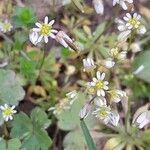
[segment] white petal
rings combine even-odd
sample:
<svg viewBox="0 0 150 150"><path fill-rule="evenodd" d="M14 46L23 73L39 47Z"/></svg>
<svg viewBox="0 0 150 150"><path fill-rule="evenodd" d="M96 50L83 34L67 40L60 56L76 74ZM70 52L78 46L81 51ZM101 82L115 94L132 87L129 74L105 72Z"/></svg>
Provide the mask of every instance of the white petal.
<svg viewBox="0 0 150 150"><path fill-rule="evenodd" d="M38 38L38 42L41 42L42 41L43 35L42 35Z"/></svg>
<svg viewBox="0 0 150 150"><path fill-rule="evenodd" d="M48 24L48 19L47 15L44 19L44 23L47 24Z"/></svg>
<svg viewBox="0 0 150 150"><path fill-rule="evenodd" d="M36 26L40 28L41 27L43 26L38 22L34 23L36 24Z"/></svg>
<svg viewBox="0 0 150 150"><path fill-rule="evenodd" d="M51 20L48 25L51 26L53 25L55 21L53 20Z"/></svg>
<svg viewBox="0 0 150 150"><path fill-rule="evenodd" d="M44 39L45 43L48 43L48 37L46 36L44 36Z"/></svg>
<svg viewBox="0 0 150 150"><path fill-rule="evenodd" d="M52 33L51 32L49 36L54 39L57 37Z"/></svg>

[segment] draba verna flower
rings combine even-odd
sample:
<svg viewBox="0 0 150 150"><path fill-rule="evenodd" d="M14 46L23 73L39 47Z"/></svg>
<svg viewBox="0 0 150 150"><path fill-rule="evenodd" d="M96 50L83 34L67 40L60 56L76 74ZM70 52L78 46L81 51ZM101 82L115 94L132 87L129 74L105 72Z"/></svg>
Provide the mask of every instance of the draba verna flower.
<svg viewBox="0 0 150 150"><path fill-rule="evenodd" d="M146 30L145 26L141 24L141 16L139 14L135 13L132 15L128 13L125 14L127 15L123 17L123 20L117 19L116 20L117 24L118 22L118 30L121 31L121 32L118 37L118 40L123 40L123 41L127 40L127 39L130 35L132 31L136 31L137 34L143 34L147 31Z"/></svg>
<svg viewBox="0 0 150 150"><path fill-rule="evenodd" d="M89 90L93 89L93 92L97 94L97 96L103 96L104 98L105 94L105 90L108 90L108 86L109 82L108 81L104 81L105 75L105 73L101 73L98 71L97 70L96 77L94 77L92 82L89 83L90 88L89 89Z"/></svg>
<svg viewBox="0 0 150 150"><path fill-rule="evenodd" d="M99 14L103 15L104 11L104 7L103 0L93 0L93 3L96 13Z"/></svg>
<svg viewBox="0 0 150 150"><path fill-rule="evenodd" d="M32 31L31 33L30 31L29 38L32 43L32 44L37 45L39 36L37 32Z"/></svg>
<svg viewBox="0 0 150 150"><path fill-rule="evenodd" d="M69 43L73 43L72 39L63 31L58 31L56 35L55 40L65 47L65 48L69 47L68 44Z"/></svg>
<svg viewBox="0 0 150 150"><path fill-rule="evenodd" d="M13 27L9 21L7 20L3 21L5 22L0 22L0 30L5 33L11 31Z"/></svg>
<svg viewBox="0 0 150 150"><path fill-rule="evenodd" d="M83 59L83 64L84 70L83 68L84 73L86 70L87 72L95 68L96 67L94 63L94 60L91 58L85 58L87 59Z"/></svg>
<svg viewBox="0 0 150 150"><path fill-rule="evenodd" d="M109 69L113 67L115 64L115 62L111 59L113 58L109 58L105 60L104 61L103 63L105 67Z"/></svg>
<svg viewBox="0 0 150 150"><path fill-rule="evenodd" d="M101 120L106 124L108 124L109 120L109 115L111 112L111 108L108 106L109 107L105 106L107 107L103 106L105 107L100 107L96 108L96 110L91 113L97 118Z"/></svg>
<svg viewBox="0 0 150 150"><path fill-rule="evenodd" d="M65 110L69 110L70 108L69 100L66 98L64 99L62 99L59 103L54 106L56 107L51 107L47 110L49 111L53 111L53 114L59 115L60 114Z"/></svg>
<svg viewBox="0 0 150 150"><path fill-rule="evenodd" d="M137 127L141 129L142 128L148 124L150 123L150 118L149 114L150 112L148 111L144 111L146 112L143 112L139 115L135 121L135 123L137 126Z"/></svg>
<svg viewBox="0 0 150 150"><path fill-rule="evenodd" d="M0 108L2 112L3 117L6 122L13 119L13 114L14 114L18 111L14 110L15 108L15 106L11 106L11 107L6 104L4 106L0 106Z"/></svg>
<svg viewBox="0 0 150 150"><path fill-rule="evenodd" d="M109 123L113 125L113 126L117 126L119 122L120 117L118 113L111 111L111 108L108 106L104 107L95 108L97 109L91 113L93 114L93 115L104 122L104 124L108 124Z"/></svg>
<svg viewBox="0 0 150 150"><path fill-rule="evenodd" d="M113 0L113 5L114 7L117 3L118 4L125 10L127 10L128 7L127 7L126 3L128 3L132 4L133 2L133 0Z"/></svg>
<svg viewBox="0 0 150 150"><path fill-rule="evenodd" d="M119 49L117 48L113 48L111 49L110 49L109 53L112 58L116 60L116 59L119 60L124 60L126 57L127 51L123 50L124 51L119 51Z"/></svg>
<svg viewBox="0 0 150 150"><path fill-rule="evenodd" d="M114 102L117 103L121 101L125 96L126 98L126 93L124 91L118 90L111 90L107 92L110 94L110 102Z"/></svg>
<svg viewBox="0 0 150 150"><path fill-rule="evenodd" d="M33 28L32 30L33 32L37 32L39 36L37 42L41 42L42 40L43 38L46 44L47 42L48 44L48 37L50 37L54 39L55 39L56 36L55 35L58 31L53 29L52 26L53 25L55 21L53 20L52 19L49 23L48 21L48 17L46 16L44 20L44 23L40 23L38 22L34 24L38 27L37 28Z"/></svg>
<svg viewBox="0 0 150 150"><path fill-rule="evenodd" d="M76 99L77 97L77 91L75 90L73 91L72 91L66 94L67 98L71 101L70 102L69 101L70 105L72 105Z"/></svg>

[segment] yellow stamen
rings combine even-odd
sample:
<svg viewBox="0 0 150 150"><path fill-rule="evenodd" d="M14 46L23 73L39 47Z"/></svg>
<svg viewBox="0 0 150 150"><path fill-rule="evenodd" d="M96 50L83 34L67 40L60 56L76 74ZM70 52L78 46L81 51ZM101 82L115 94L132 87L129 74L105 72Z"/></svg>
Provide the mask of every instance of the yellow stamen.
<svg viewBox="0 0 150 150"><path fill-rule="evenodd" d="M104 85L104 82L102 81L97 81L95 86L97 90L102 89Z"/></svg>
<svg viewBox="0 0 150 150"><path fill-rule="evenodd" d="M3 112L4 115L7 116L11 116L13 114L11 108L5 108L5 110Z"/></svg>
<svg viewBox="0 0 150 150"><path fill-rule="evenodd" d="M41 28L40 27L40 32L43 36L44 35L48 36L51 30L51 27L46 24L43 24Z"/></svg>

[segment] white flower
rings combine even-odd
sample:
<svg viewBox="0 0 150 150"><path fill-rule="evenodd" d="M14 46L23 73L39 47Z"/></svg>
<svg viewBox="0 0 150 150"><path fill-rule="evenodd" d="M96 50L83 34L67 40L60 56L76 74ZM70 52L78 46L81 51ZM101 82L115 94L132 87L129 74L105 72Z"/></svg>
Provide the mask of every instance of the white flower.
<svg viewBox="0 0 150 150"><path fill-rule="evenodd" d="M104 106L106 107L100 107L96 109L96 110L92 112L93 115L104 122L104 124L106 124L110 123L114 126L117 126L119 122L120 117L118 113L111 111L110 107Z"/></svg>
<svg viewBox="0 0 150 150"><path fill-rule="evenodd" d="M31 42L35 45L39 42L38 41L39 36L37 32L32 31L29 35L29 38Z"/></svg>
<svg viewBox="0 0 150 150"><path fill-rule="evenodd" d="M139 128L141 129L142 128L146 125L150 123L150 118L148 116L149 111L146 111L142 113L137 117L135 124L136 123L138 127Z"/></svg>
<svg viewBox="0 0 150 150"><path fill-rule="evenodd" d="M96 74L96 77L94 77L92 82L89 83L90 86L93 87L97 94L97 96L103 96L104 98L105 94L105 90L108 90L108 86L106 86L110 83L107 81L103 81L105 77L105 73L100 73L99 70Z"/></svg>
<svg viewBox="0 0 150 150"><path fill-rule="evenodd" d="M85 58L87 59L83 59L83 64L84 68L83 71L86 72L84 71L89 71L95 68L96 67L92 58Z"/></svg>
<svg viewBox="0 0 150 150"><path fill-rule="evenodd" d="M76 99L77 97L77 91L75 90L73 91L72 91L66 94L67 97L70 101L70 105L72 105Z"/></svg>
<svg viewBox="0 0 150 150"><path fill-rule="evenodd" d="M9 21L8 20L4 20L6 21L0 23L0 30L5 33L11 31L13 27Z"/></svg>
<svg viewBox="0 0 150 150"><path fill-rule="evenodd" d="M113 102L117 103L121 101L125 96L126 98L126 93L124 91L118 90L112 90L107 92L109 93L111 97L110 96L110 101Z"/></svg>
<svg viewBox="0 0 150 150"><path fill-rule="evenodd" d="M110 107L107 107L103 106L105 107L100 107L96 108L96 110L91 113L97 118L101 120L106 124L108 124L109 120L109 115L111 112L111 111Z"/></svg>
<svg viewBox="0 0 150 150"><path fill-rule="evenodd" d="M111 58L107 58L109 59L104 60L104 64L106 68L110 69L111 68L115 65L115 63Z"/></svg>
<svg viewBox="0 0 150 150"><path fill-rule="evenodd" d="M118 37L118 40L124 41L128 39L127 38L131 35L129 34L134 30L135 30L137 34L143 34L147 31L146 30L145 26L141 25L141 16L139 14L135 13L132 15L128 13L127 12L125 17L122 18L125 20L116 19L116 21L118 24L118 30L121 31L121 32Z"/></svg>
<svg viewBox="0 0 150 150"><path fill-rule="evenodd" d="M72 39L63 31L59 31L56 35L55 40L65 47L66 49L68 47L68 43L73 43Z"/></svg>
<svg viewBox="0 0 150 150"><path fill-rule="evenodd" d="M102 0L93 0L93 3L96 13L99 14L103 15L104 11L104 5Z"/></svg>
<svg viewBox="0 0 150 150"><path fill-rule="evenodd" d="M95 105L99 107L102 107L107 106L107 102L105 98L103 97L96 97L94 100Z"/></svg>
<svg viewBox="0 0 150 150"><path fill-rule="evenodd" d="M135 53L141 51L140 43L136 42L134 43L132 43L130 47L133 53L134 52Z"/></svg>
<svg viewBox="0 0 150 150"><path fill-rule="evenodd" d="M12 120L13 118L13 114L14 114L18 111L14 110L15 106L13 106L11 107L6 104L4 106L0 106L0 108L2 112L3 117L6 122L9 120Z"/></svg>
<svg viewBox="0 0 150 150"><path fill-rule="evenodd" d="M126 57L127 51L124 50L120 52L118 48L112 48L109 53L112 58L115 59L120 60L124 60Z"/></svg>
<svg viewBox="0 0 150 150"><path fill-rule="evenodd" d="M37 41L37 42L41 42L43 38L46 44L47 42L48 44L48 37L50 37L54 39L55 39L56 35L55 37L55 33L56 33L59 31L52 29L52 25L53 25L55 21L53 20L52 19L49 23L48 21L48 17L46 16L44 20L44 23L41 23L37 22L36 25L38 28L35 28L31 29L35 32L38 32L39 36L38 40Z"/></svg>
<svg viewBox="0 0 150 150"><path fill-rule="evenodd" d="M146 29L144 25L140 25L138 29L137 28L137 33L141 35L146 33Z"/></svg>
<svg viewBox="0 0 150 150"><path fill-rule="evenodd" d="M118 4L125 10L127 10L127 7L126 2L131 3L129 4L133 3L133 0L113 0L113 5L114 7L117 3Z"/></svg>

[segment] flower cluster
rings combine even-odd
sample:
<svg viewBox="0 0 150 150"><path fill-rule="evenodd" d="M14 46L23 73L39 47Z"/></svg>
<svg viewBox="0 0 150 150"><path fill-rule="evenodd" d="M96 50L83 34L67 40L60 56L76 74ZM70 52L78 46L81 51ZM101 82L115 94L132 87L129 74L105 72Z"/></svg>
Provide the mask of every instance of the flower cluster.
<svg viewBox="0 0 150 150"><path fill-rule="evenodd" d="M89 107L90 109L89 105L94 104L95 111L94 109L92 112L92 114L96 117L103 121L106 124L110 123L115 126L117 126L120 118L118 113L111 108L111 104L114 102L117 103L119 102L126 97L126 93L124 91L112 89L110 88L109 83L106 79L106 73L98 71L96 73L96 77L93 77L91 81L87 83L87 87L86 92L89 98L87 99L89 99L83 108L81 109L80 114L79 113L81 119L85 118L89 113L90 112ZM112 60L118 59L122 59L125 57L123 52L121 53L119 53L118 49L114 49L110 50L110 56L111 58L105 60L105 66L106 68L110 68L115 65L115 62ZM85 59L83 59L83 64L84 68L83 71L90 72L88 71L94 72L96 68L96 64L95 64L93 59L89 58ZM107 96L107 101L106 99Z"/></svg>
<svg viewBox="0 0 150 150"><path fill-rule="evenodd" d="M119 19L116 19L116 21L118 25L118 30L121 31L121 32L118 37L118 40L124 41L128 40L127 39L131 34L131 33L135 34L139 34L141 35L145 33L146 32L146 28L145 27L142 23L141 21L141 17L140 15L136 13L132 14L126 13L126 14L123 18L123 20Z"/></svg>
<svg viewBox="0 0 150 150"><path fill-rule="evenodd" d="M46 43L48 43L49 36L50 37L53 39L54 39L66 48L70 46L69 45L73 43L72 39L63 31L58 31L55 29L53 29L53 25L55 21L54 20L48 21L48 17L46 16L44 20L44 23L41 23L37 22L34 24L38 27L32 29L29 35L29 38L31 42L35 45L37 45L39 42L44 41Z"/></svg>
<svg viewBox="0 0 150 150"><path fill-rule="evenodd" d="M13 119L13 114L14 114L18 111L14 110L15 108L15 106L13 106L11 107L6 104L4 106L0 106L0 111L1 109L2 115L3 117L6 122Z"/></svg>

